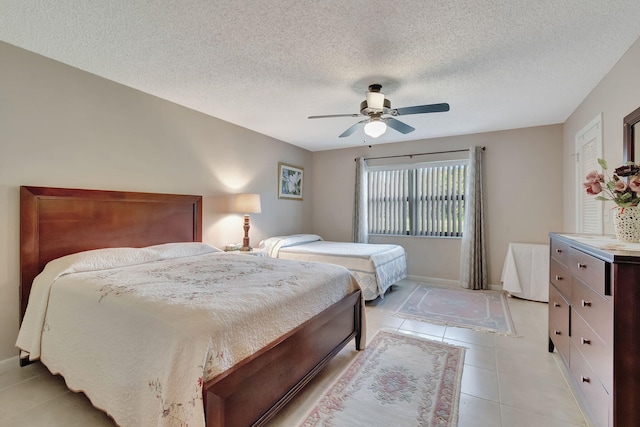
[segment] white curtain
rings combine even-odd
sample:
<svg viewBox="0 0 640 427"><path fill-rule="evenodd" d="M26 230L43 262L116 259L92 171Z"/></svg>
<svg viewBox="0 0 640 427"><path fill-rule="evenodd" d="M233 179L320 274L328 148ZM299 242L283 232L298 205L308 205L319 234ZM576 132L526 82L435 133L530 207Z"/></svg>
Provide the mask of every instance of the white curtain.
<svg viewBox="0 0 640 427"><path fill-rule="evenodd" d="M468 173L466 181L465 200L465 220L463 233L460 270L460 279L462 287L473 289L484 289L488 288L487 279L487 268L485 248L484 223L483 194L482 178L483 174L482 147L471 147L470 152Z"/></svg>
<svg viewBox="0 0 640 427"><path fill-rule="evenodd" d="M355 193L354 198L353 223L352 230L352 240L356 243L368 243L368 217L367 213L368 209L367 178L367 167L365 157L359 157L356 161Z"/></svg>

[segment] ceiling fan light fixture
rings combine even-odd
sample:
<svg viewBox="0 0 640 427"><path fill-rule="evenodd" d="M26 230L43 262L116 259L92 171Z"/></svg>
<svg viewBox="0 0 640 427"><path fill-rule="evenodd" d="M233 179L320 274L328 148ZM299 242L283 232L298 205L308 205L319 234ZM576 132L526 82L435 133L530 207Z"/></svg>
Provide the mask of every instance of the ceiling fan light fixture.
<svg viewBox="0 0 640 427"><path fill-rule="evenodd" d="M377 138L384 134L387 129L387 124L380 120L371 120L364 125L364 133L369 136L373 138Z"/></svg>
<svg viewBox="0 0 640 427"><path fill-rule="evenodd" d="M377 92L372 92L370 91L366 93L366 99L368 108L374 110L382 110L384 107L384 103L385 97L383 93Z"/></svg>

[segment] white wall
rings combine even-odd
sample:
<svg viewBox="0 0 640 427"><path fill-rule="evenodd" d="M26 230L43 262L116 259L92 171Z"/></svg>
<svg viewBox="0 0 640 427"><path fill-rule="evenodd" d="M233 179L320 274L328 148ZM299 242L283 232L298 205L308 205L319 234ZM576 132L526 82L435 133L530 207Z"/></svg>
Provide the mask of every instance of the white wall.
<svg viewBox="0 0 640 427"><path fill-rule="evenodd" d="M638 39L618 62L566 121L564 127L564 216L565 232L576 232L576 191L583 191L582 187L576 183L575 135L595 117L602 112L603 128L603 155L608 164L610 174L614 168L622 165L623 157L623 118L640 106L640 39ZM610 221L604 223L603 229L605 234L614 234L612 221ZM612 202L607 202L603 204L603 210L608 210L615 206ZM636 162L640 161L637 157Z"/></svg>
<svg viewBox="0 0 640 427"><path fill-rule="evenodd" d="M562 124L538 127L373 146L317 152L313 152L313 231L328 240L350 241L355 175L355 158L360 156L371 157L462 149L478 145L486 147L484 181L488 270L490 284L499 286L503 262L509 242L548 243L548 232L562 231ZM414 276L459 281L460 238L403 237L372 237L370 242L379 243L387 242L401 244L408 251L408 274Z"/></svg>
<svg viewBox="0 0 640 427"><path fill-rule="evenodd" d="M252 215L251 242L255 247L261 238L271 235L310 231L312 173L311 152L185 108L0 42L0 237L0 360L18 355L14 345L18 329L19 251L19 186L24 185L204 195L204 227L203 240L217 246L243 240L242 217L216 211L216 195L242 192L261 193L263 213ZM277 198L277 161L305 167L305 201L281 200Z"/></svg>

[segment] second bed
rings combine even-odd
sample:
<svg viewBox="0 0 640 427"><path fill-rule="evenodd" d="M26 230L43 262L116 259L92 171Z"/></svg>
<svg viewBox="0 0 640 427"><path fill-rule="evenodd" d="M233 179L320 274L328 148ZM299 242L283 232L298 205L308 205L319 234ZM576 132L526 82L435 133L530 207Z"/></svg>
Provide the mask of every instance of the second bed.
<svg viewBox="0 0 640 427"><path fill-rule="evenodd" d="M322 262L341 265L349 269L358 280L363 292L364 299L370 301L383 296L392 285L407 276L406 263L406 254L403 246L384 244L372 244L325 241L319 236L314 234L299 234L295 235L271 237L262 241L260 246L269 257L308 261Z"/></svg>

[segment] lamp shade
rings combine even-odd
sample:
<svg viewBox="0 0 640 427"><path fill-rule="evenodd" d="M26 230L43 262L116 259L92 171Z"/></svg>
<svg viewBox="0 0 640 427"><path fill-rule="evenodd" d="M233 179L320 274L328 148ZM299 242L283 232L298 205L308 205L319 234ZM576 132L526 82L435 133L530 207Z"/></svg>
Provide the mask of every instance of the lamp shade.
<svg viewBox="0 0 640 427"><path fill-rule="evenodd" d="M260 194L236 194L233 198L231 205L232 212L237 213L247 214L252 213L261 213L261 209Z"/></svg>

